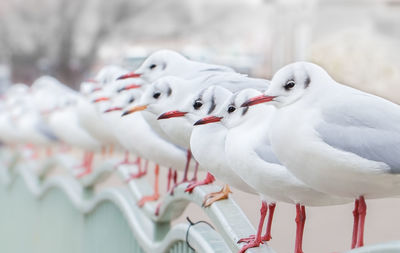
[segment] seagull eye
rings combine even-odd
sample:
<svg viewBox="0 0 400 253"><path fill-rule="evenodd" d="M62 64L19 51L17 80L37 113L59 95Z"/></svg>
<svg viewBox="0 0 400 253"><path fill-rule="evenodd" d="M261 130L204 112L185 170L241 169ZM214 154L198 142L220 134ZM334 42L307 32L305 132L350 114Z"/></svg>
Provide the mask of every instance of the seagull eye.
<svg viewBox="0 0 400 253"><path fill-rule="evenodd" d="M131 97L128 102L129 104L135 101L135 98L133 97Z"/></svg>
<svg viewBox="0 0 400 253"><path fill-rule="evenodd" d="M295 85L296 84L295 81L291 80L287 81L287 82L284 86L285 90L289 90L293 88Z"/></svg>
<svg viewBox="0 0 400 253"><path fill-rule="evenodd" d="M195 101L193 105L193 108L197 110L201 108L200 107L204 104L200 101Z"/></svg>
<svg viewBox="0 0 400 253"><path fill-rule="evenodd" d="M236 109L237 108L233 106L229 106L228 109L228 113L233 113Z"/></svg>
<svg viewBox="0 0 400 253"><path fill-rule="evenodd" d="M158 99L160 97L161 93L159 92L157 92L153 94L153 98Z"/></svg>
<svg viewBox="0 0 400 253"><path fill-rule="evenodd" d="M156 64L153 64L148 67L151 69L151 70L155 68L156 68Z"/></svg>

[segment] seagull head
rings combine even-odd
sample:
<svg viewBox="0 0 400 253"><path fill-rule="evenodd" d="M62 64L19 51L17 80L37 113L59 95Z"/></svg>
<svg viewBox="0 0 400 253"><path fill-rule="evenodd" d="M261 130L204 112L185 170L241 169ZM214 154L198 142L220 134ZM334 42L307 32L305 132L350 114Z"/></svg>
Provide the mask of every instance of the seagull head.
<svg viewBox="0 0 400 253"><path fill-rule="evenodd" d="M141 99L141 103L148 106L146 110L158 116L166 111L172 110L180 107L190 94L190 89L191 87L188 83L189 81L176 77L171 76L167 76L159 79L151 84L145 91Z"/></svg>
<svg viewBox="0 0 400 253"><path fill-rule="evenodd" d="M124 85L121 87L117 89L117 91L118 93L129 90L141 88L142 86L142 85L135 82L136 83L131 83Z"/></svg>
<svg viewBox="0 0 400 253"><path fill-rule="evenodd" d="M106 101L110 101L112 99L109 97L105 96L102 96L98 97L92 100L92 103L97 103Z"/></svg>
<svg viewBox="0 0 400 253"><path fill-rule="evenodd" d="M258 111L255 107L254 109L247 106L243 107L240 106L251 98L256 97L262 95L262 92L258 90L250 88L248 88L237 92L230 96L230 98L226 101L217 114L218 116L222 117L221 122L223 125L229 129L237 126L241 124L247 120L250 115L254 115Z"/></svg>
<svg viewBox="0 0 400 253"><path fill-rule="evenodd" d="M269 87L265 93L256 97L250 98L241 105L245 107L267 102L272 105L276 106L278 108L292 104L298 101L309 94L313 93L317 90L323 89L325 84L329 84L333 81L327 73L322 68L315 64L307 62L297 62L295 63L289 64L277 71L273 78Z"/></svg>
<svg viewBox="0 0 400 253"><path fill-rule="evenodd" d="M170 50L160 50L153 53L144 61L140 67L133 72L128 73L119 77L118 79L123 79L135 77L140 77L144 80L151 83L164 76L178 73L179 68L187 59L182 55L174 51Z"/></svg>
<svg viewBox="0 0 400 253"><path fill-rule="evenodd" d="M104 84L108 84L113 82L119 77L128 71L125 69L115 65L107 65L100 69L100 71L96 74L95 79L97 82L104 85Z"/></svg>
<svg viewBox="0 0 400 253"><path fill-rule="evenodd" d="M228 90L220 86L210 86L199 91L192 97L187 101L186 101L181 110L187 113L185 115L191 124L193 124L198 120L205 117L210 116L214 113L219 110L219 106L223 105L224 101L230 97L232 93Z"/></svg>

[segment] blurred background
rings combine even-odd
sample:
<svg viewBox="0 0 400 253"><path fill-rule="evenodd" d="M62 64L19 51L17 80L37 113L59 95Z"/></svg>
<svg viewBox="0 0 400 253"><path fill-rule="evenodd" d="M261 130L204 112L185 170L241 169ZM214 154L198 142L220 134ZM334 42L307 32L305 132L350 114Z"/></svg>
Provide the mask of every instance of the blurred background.
<svg viewBox="0 0 400 253"><path fill-rule="evenodd" d="M23 82L29 84L42 74L50 74L73 87L78 87L82 79L88 78L105 64L113 63L135 68L149 53L161 48L175 49L194 59L228 65L239 71L255 76L270 78L277 69L290 62L300 60L311 60L324 66L337 80L386 97L400 103L399 81L400 77L400 0L200 0L116 0L112 1L96 0L1 0L0 5L0 79L3 87L11 82Z"/></svg>
<svg viewBox="0 0 400 253"><path fill-rule="evenodd" d="M308 60L320 64L338 81L381 96L400 104L400 0L202 0L33 0L1 0L0 5L0 86L2 90L12 83L22 82L30 85L35 79L44 74L52 75L73 88L78 88L82 80L89 78L100 68L106 64L119 64L133 69L138 66L145 57L157 49L166 48L177 50L192 59L231 66L238 71L252 76L271 78L274 72L287 63L300 60ZM305 236L305 252L329 252L349 249L351 236L352 204L339 207L309 208ZM400 205L399 200L384 200L370 201L366 227L366 238L367 244L399 239L400 222L396 219ZM271 245L278 252L292 252L294 237L294 211L293 206L283 204L278 206ZM233 194L255 226L258 219L259 202L257 197L246 195L234 190ZM199 208L190 207L185 214L206 219Z"/></svg>

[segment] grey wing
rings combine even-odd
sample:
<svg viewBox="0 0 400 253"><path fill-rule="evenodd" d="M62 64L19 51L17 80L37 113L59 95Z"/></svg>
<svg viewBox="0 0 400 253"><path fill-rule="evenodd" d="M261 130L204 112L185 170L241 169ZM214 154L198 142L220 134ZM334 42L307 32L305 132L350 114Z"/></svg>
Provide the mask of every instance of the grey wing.
<svg viewBox="0 0 400 253"><path fill-rule="evenodd" d="M46 137L51 140L56 141L58 140L57 136L55 135L47 125L42 122L36 124L36 128L40 133Z"/></svg>
<svg viewBox="0 0 400 253"><path fill-rule="evenodd" d="M268 142L264 142L264 143L256 147L255 151L258 156L263 160L269 163L277 164L282 165L272 150L272 147L270 143Z"/></svg>
<svg viewBox="0 0 400 253"><path fill-rule="evenodd" d="M340 150L350 152L369 160L386 163L391 169L391 173L400 173L400 107L385 100L372 96L366 96L362 97L358 96L352 102L352 106L346 105L325 108L322 112L323 121L316 126L316 130L324 142L333 147Z"/></svg>
<svg viewBox="0 0 400 253"><path fill-rule="evenodd" d="M210 76L207 80L207 83L211 85L216 85L221 86L229 90L234 93L247 88L251 88L263 91L267 90L270 83L268 80L256 78L251 78L241 74L237 73L226 73L222 74Z"/></svg>

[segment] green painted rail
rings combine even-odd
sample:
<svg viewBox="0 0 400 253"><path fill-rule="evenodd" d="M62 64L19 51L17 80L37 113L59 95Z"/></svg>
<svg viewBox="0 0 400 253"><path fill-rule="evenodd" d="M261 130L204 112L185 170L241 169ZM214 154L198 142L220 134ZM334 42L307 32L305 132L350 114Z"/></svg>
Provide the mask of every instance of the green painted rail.
<svg viewBox="0 0 400 253"><path fill-rule="evenodd" d="M154 216L155 204L151 203L139 208L136 203L142 196L151 192L151 187L145 179L134 180L129 184L117 187L108 187L98 192L92 191L90 187L101 181L113 172L117 160L109 160L98 167L92 175L79 181L68 175L46 177L46 173L55 166L68 168L73 164L67 156L55 156L48 160L26 163L20 155L3 149L1 153L0 180L0 237L5 240L0 245L0 252L32 252L36 253L71 252L83 253L94 252L168 252L172 253L197 252L236 252L241 247L235 243L240 238L255 232L250 223L233 199L223 200L209 208L202 209L210 219L216 230L203 222L189 228L187 222L172 225L172 221L181 215L189 203L196 203L200 209L204 195L219 188L215 186L198 187L192 194L184 193L184 185L177 188L174 195L166 197L159 216ZM274 252L266 244L259 248L250 250L247 252ZM120 169L119 173L123 178L125 171Z"/></svg>

